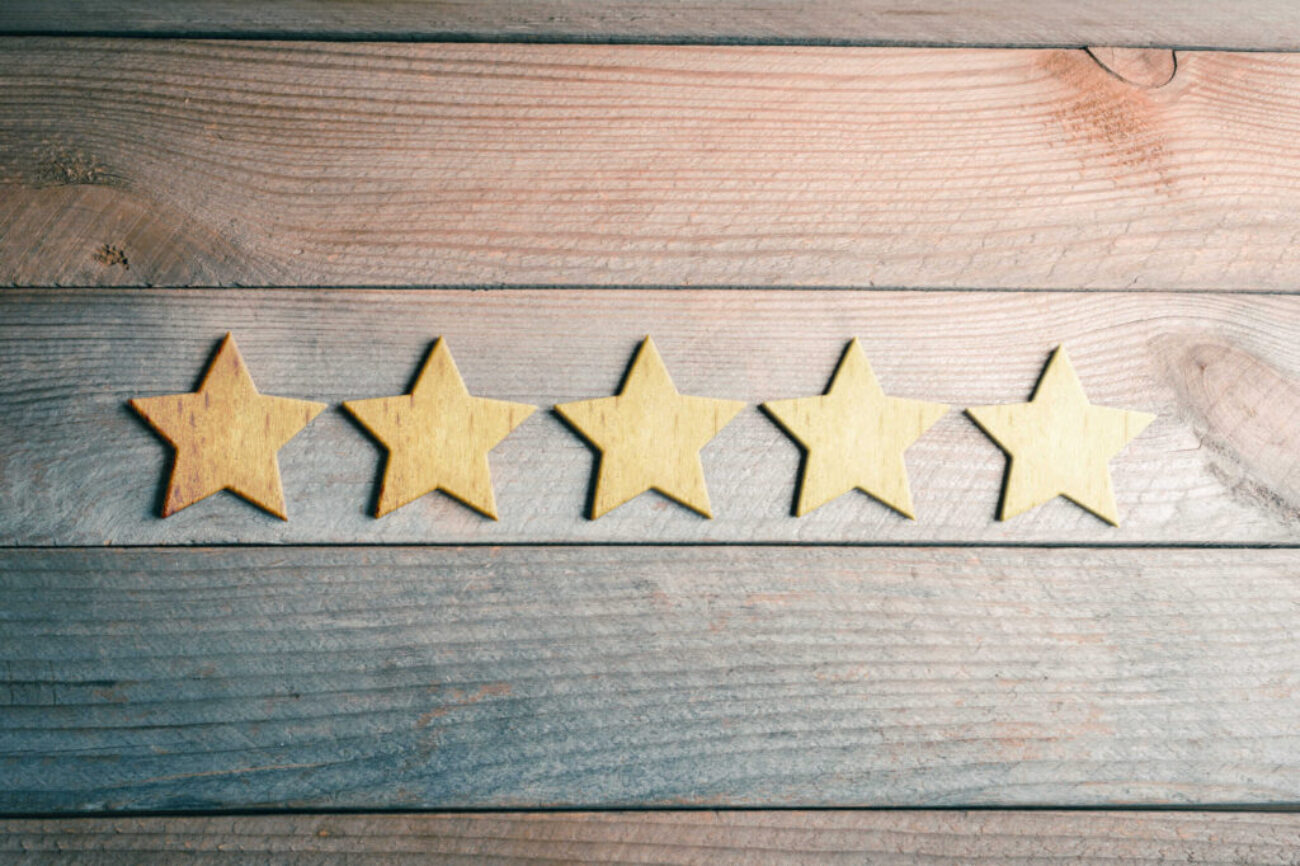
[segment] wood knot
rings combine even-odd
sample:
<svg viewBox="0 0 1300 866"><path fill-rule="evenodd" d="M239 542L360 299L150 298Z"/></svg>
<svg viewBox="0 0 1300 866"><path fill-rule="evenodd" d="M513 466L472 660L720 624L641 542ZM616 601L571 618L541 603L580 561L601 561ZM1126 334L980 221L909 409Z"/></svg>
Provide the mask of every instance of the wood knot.
<svg viewBox="0 0 1300 866"><path fill-rule="evenodd" d="M107 166L95 158L80 151L57 150L46 154L36 161L33 178L37 187L55 186L114 185L115 180Z"/></svg>
<svg viewBox="0 0 1300 866"><path fill-rule="evenodd" d="M1138 87L1149 89L1162 87L1172 81L1177 71L1177 59L1174 50L1157 48L1133 48L1106 46L1090 46L1084 49L1102 68L1120 80Z"/></svg>
<svg viewBox="0 0 1300 866"><path fill-rule="evenodd" d="M1169 379L1179 397L1178 404L1191 420L1207 460L1207 468L1234 498L1256 511L1292 527L1300 523L1300 428L1294 420L1300 416L1300 381L1245 350L1198 334L1165 336L1156 344L1162 356L1168 358Z"/></svg>
<svg viewBox="0 0 1300 866"><path fill-rule="evenodd" d="M106 267L119 266L124 270L130 270L128 259L123 249L115 245L104 244L95 251L94 256L95 261Z"/></svg>

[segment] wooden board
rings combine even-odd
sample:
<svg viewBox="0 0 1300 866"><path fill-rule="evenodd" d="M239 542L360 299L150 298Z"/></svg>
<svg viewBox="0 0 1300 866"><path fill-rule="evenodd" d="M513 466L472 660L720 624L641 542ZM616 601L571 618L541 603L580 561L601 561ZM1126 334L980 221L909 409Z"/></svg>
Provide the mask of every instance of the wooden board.
<svg viewBox="0 0 1300 866"><path fill-rule="evenodd" d="M116 818L0 821L0 852L18 855L22 864L115 862L114 856L135 864L231 862L232 857L299 864L362 862L384 866L430 862L525 864L537 862L699 864L758 866L818 863L926 866L952 863L1131 864L1181 862L1235 866L1286 866L1300 847L1300 816L1280 814L1193 813L945 811L843 812L720 812L245 816L186 818Z"/></svg>
<svg viewBox="0 0 1300 866"><path fill-rule="evenodd" d="M1300 557L1295 550L515 546L500 548L395 547L0 551L4 714L0 714L1 809L12 812L149 809L703 806L854 806L1295 804L1300 801L1300 676Z"/></svg>
<svg viewBox="0 0 1300 866"><path fill-rule="evenodd" d="M1300 56L1129 49L974 51L824 47L897 42L1299 48L1300 14L1284 3L1008 3L738 0L733 3L334 2L141 4L133 0L16 1L0 7L0 32L319 37L333 43L0 39L0 285L315 286L336 291L6 292L0 307L0 813L53 815L102 811L740 806L1300 806L1295 660L1300 632L1300 300L1295 291L1300 227ZM834 811L269 816L0 821L0 854L42 863L69 849L77 862L212 860L234 849L261 859L669 861L673 862L1183 860L1291 863L1300 840L1294 815ZM553 413L539 412L492 458L504 519L495 525L435 494L375 522L381 452L337 406L343 400L403 393L435 336L453 337L472 394L545 405L614 392L644 331L653 330L681 390L751 404L704 454L717 520L710 523L649 494L595 524L583 519L594 456ZM1051 347L1068 341L1090 398L1159 416L1114 466L1123 530L1111 530L1059 500L1007 524L994 524L1003 457L954 411L908 455L918 523L857 495L794 520L798 452L754 404L819 392L851 336L861 336L887 393L963 406L1025 400ZM167 451L126 408L127 398L191 391L225 329L234 327L266 392L327 401L334 407L285 451L289 525L223 494L163 522ZM713 44L705 46L357 44L372 37ZM1131 290L1123 295L760 290L776 287ZM531 285L547 291L481 294L410 289ZM470 547L377 547L382 542L466 542ZM210 543L221 548L88 546Z"/></svg>
<svg viewBox="0 0 1300 866"><path fill-rule="evenodd" d="M1294 290L1300 267L1300 55L1181 52L1173 81L1153 88L1116 77L1083 50L968 50L798 47L308 43L9 38L0 43L0 285L569 285L1067 288ZM1249 18L1235 5L1221 14Z"/></svg>
<svg viewBox="0 0 1300 866"><path fill-rule="evenodd" d="M1293 544L1300 538L1300 297L1248 295L644 291L120 291L9 291L0 302L0 540L10 545L247 543L516 542L677 542ZM633 350L651 332L681 393L745 401L749 405L701 452L714 518L710 521L652 492L593 522L585 517L596 453L549 408L539 410L492 451L491 470L501 521L490 521L441 494L426 496L377 521L372 515L384 452L340 407L340 401L404 393L435 338L447 337L471 394L543 407L617 392ZM1116 529L1061 498L1006 522L996 521L1006 457L961 411L950 411L906 452L915 521L863 495L844 496L801 518L793 517L801 456L799 446L757 408L760 402L821 392L851 337L858 336L886 393L961 407L1027 400L1054 346L1066 343L1090 401L1155 414L1158 419L1109 464L1122 521ZM227 329L234 332L254 379L265 393L332 404L278 454L290 520L285 523L225 492L161 521L159 512L172 452L126 405L129 398L191 391Z"/></svg>
<svg viewBox="0 0 1300 866"><path fill-rule="evenodd" d="M165 36L311 37L333 39L376 39L726 42L907 43L983 45L1073 45L1096 44L1195 46L1282 50L1300 48L1300 17L1294 4L1280 0L1244 0L1229 5L1211 0L1095 0L1085 5L1054 0L1008 0L979 4L950 0L621 0L391 0L361 3L350 0L287 0L258 4L229 0L178 0L162 4L145 0L9 0L0 7L0 32L59 34L135 34Z"/></svg>

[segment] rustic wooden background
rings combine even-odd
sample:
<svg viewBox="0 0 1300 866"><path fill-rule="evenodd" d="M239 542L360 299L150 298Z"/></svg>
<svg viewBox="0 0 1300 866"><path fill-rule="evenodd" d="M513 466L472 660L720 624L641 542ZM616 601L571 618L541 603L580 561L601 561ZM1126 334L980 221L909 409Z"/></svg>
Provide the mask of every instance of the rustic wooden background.
<svg viewBox="0 0 1300 866"><path fill-rule="evenodd" d="M1088 3L829 0L453 1L12 0L0 7L0 538L0 856L21 862L415 861L835 862L1300 862L1300 648L1300 53L1300 6L1279 0ZM644 333L652 333L682 391L752 402L819 392L850 337L859 336L887 392L962 406L1025 399L1052 347L1065 341L1093 401L1156 413L1159 419L1112 464L1124 524L1115 530L1062 500L1005 524L994 520L1005 458L956 410L908 452L917 522L853 494L797 521L791 514L800 452L755 405L704 451L715 521L649 494L594 523L583 517L594 453L550 412L538 412L493 453L500 524L433 495L378 521L368 516L383 455L337 403L404 391L434 337L446 336L474 393L542 405L612 393ZM261 389L334 406L280 453L291 520L287 524L225 493L163 522L156 517L170 451L124 405L129 397L190 390L225 331L233 330Z"/></svg>

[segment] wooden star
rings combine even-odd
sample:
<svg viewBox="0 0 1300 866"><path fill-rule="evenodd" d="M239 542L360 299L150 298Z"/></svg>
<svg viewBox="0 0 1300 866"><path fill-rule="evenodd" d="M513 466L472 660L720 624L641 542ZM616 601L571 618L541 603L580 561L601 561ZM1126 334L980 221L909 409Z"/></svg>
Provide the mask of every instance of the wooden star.
<svg viewBox="0 0 1300 866"><path fill-rule="evenodd" d="M745 407L745 402L681 395L675 387L651 338L647 336L641 345L619 395L556 405L556 411L602 453L590 516L594 520L651 488L704 516L712 517L699 451Z"/></svg>
<svg viewBox="0 0 1300 866"><path fill-rule="evenodd" d="M946 405L885 396L858 341L854 338L849 345L824 396L772 401L762 404L783 429L805 449L807 453L795 515L799 517L856 488L873 497L907 517L915 518L903 453L950 408Z"/></svg>
<svg viewBox="0 0 1300 866"><path fill-rule="evenodd" d="M967 408L966 413L1009 457L1000 520L1009 519L1061 495L1113 525L1118 525L1118 512L1107 463L1155 419L1153 414L1090 405L1063 345L1054 352L1029 403Z"/></svg>
<svg viewBox="0 0 1300 866"><path fill-rule="evenodd" d="M227 333L197 392L129 400L129 404L174 448L176 452L162 513L164 518L221 490L229 490L284 520L287 516L276 452L323 410L326 404L259 394L231 334Z"/></svg>
<svg viewBox="0 0 1300 866"><path fill-rule="evenodd" d="M345 402L343 406L389 451L375 516L380 517L437 489L495 521L498 517L487 454L536 410L535 406L471 396L443 339L435 342L410 394Z"/></svg>

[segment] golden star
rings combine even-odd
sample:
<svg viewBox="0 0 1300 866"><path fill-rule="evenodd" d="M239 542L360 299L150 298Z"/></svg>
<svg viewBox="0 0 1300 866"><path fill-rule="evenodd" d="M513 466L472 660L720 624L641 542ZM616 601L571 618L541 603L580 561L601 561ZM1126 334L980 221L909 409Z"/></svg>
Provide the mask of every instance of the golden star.
<svg viewBox="0 0 1300 866"><path fill-rule="evenodd" d="M1114 526L1118 524L1118 512L1107 463L1156 418L1146 413L1095 406L1089 403L1064 347L1060 346L1049 361L1029 403L967 408L966 413L1010 457L999 519L1006 520L1062 495Z"/></svg>
<svg viewBox="0 0 1300 866"><path fill-rule="evenodd" d="M619 395L556 405L556 411L602 453L590 516L594 520L651 488L706 517L712 517L699 451L745 407L745 402L680 395L677 391L650 336L644 339Z"/></svg>
<svg viewBox="0 0 1300 866"><path fill-rule="evenodd" d="M223 489L231 491L283 519L287 518L276 452L323 410L326 404L259 394L231 334L227 333L197 392L129 400L129 405L177 450L161 516L168 516Z"/></svg>
<svg viewBox="0 0 1300 866"><path fill-rule="evenodd" d="M487 454L535 410L535 406L470 396L445 341L439 338L435 344L409 395L349 401L342 404L389 452L375 516L380 517L438 489L492 519L498 519Z"/></svg>
<svg viewBox="0 0 1300 866"><path fill-rule="evenodd" d="M851 340L825 395L767 402L761 405L807 453L795 515L799 517L856 488L912 519L914 515L903 453L949 409L946 405L885 396L857 340Z"/></svg>

